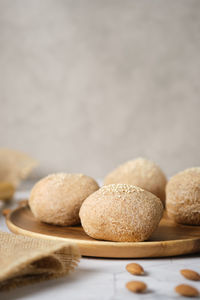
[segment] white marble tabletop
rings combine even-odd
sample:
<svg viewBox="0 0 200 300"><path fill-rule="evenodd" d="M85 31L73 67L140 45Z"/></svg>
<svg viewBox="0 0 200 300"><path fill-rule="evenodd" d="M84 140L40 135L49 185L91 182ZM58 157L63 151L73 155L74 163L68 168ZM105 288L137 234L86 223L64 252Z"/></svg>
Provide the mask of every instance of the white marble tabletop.
<svg viewBox="0 0 200 300"><path fill-rule="evenodd" d="M5 293L0 293L0 300L24 299L37 300L49 300L53 299L60 300L107 300L142 299L181 299L174 291L174 287L179 284L186 283L193 285L200 290L200 282L191 282L185 279L180 275L179 270L185 268L190 268L199 272L200 270L200 254L196 255L157 259L107 259L81 258L80 262L76 270L64 278L44 282L19 288ZM125 289L125 283L131 280L142 280L147 284L148 288L147 292L143 294L133 294ZM146 274L142 277L130 275L124 268L130 262L136 262L142 265L145 270ZM14 204L19 200L27 197L28 193L24 192L17 192ZM0 230L8 231L3 217L0 215Z"/></svg>

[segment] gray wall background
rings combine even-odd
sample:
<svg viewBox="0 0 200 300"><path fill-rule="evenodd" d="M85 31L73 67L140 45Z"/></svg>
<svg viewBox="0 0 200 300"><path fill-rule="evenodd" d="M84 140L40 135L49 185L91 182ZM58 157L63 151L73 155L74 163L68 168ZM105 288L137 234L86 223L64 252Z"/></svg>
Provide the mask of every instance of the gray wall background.
<svg viewBox="0 0 200 300"><path fill-rule="evenodd" d="M156 161L169 176L178 171L187 167L200 165L200 52L200 0L129 0L77 0L56 0L18 0L12 1L0 0L0 145L17 149L29 153L41 162L36 174L40 176L53 171L82 172L100 179L119 163L138 156L145 156Z"/></svg>

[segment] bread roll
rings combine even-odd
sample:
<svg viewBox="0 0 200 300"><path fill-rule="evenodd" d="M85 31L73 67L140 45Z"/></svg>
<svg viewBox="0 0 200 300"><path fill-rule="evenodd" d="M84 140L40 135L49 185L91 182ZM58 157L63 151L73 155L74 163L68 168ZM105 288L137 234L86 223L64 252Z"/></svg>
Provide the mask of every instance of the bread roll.
<svg viewBox="0 0 200 300"><path fill-rule="evenodd" d="M111 184L113 185L104 186L87 198L82 205L79 214L83 228L88 235L96 239L113 241L134 242L145 240L149 238L158 225L163 213L163 205L159 198L147 191L135 186L123 184Z"/></svg>
<svg viewBox="0 0 200 300"><path fill-rule="evenodd" d="M144 158L137 158L137 159L129 161L121 165L114 170L105 177L104 181L104 185L121 183L134 185L146 190L154 194L161 199L164 204L165 200L165 188L167 180L164 174L160 168L153 162Z"/></svg>
<svg viewBox="0 0 200 300"><path fill-rule="evenodd" d="M183 224L196 225L200 225L200 168L191 168L183 171L173 176L169 181L166 188L166 206L167 212L170 218L172 218L175 222Z"/></svg>
<svg viewBox="0 0 200 300"><path fill-rule="evenodd" d="M41 221L52 224L67 226L71 225L80 224L79 212L82 202L92 193L96 191L99 187L95 180L89 177L82 174L74 174L56 173L48 176L40 180L33 188L31 192L29 201L29 205L35 217Z"/></svg>

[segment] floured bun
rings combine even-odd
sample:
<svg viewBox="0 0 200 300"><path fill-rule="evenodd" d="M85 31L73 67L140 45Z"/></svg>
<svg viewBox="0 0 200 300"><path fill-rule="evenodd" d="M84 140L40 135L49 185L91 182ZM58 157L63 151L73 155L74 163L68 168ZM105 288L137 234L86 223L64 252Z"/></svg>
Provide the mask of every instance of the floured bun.
<svg viewBox="0 0 200 300"><path fill-rule="evenodd" d="M42 179L36 183L31 192L29 201L29 205L35 217L41 221L52 224L67 226L71 225L80 224L79 211L83 201L91 194L96 191L99 187L96 181L90 177L82 174L72 174L59 173L55 174L52 174Z"/></svg>
<svg viewBox="0 0 200 300"><path fill-rule="evenodd" d="M194 168L187 169L173 176L169 181L166 188L166 207L169 217L173 219L176 223L195 225L200 225L200 167Z"/></svg>
<svg viewBox="0 0 200 300"><path fill-rule="evenodd" d="M121 183L133 185L138 186L154 194L161 199L164 204L165 200L165 188L167 181L165 176L161 169L153 162L144 158L137 158L137 159L129 161L121 165L114 170L105 177L104 181L104 185Z"/></svg>
<svg viewBox="0 0 200 300"><path fill-rule="evenodd" d="M134 242L147 240L158 226L163 213L163 205L159 198L147 191L135 186L124 184L114 184L110 185L104 186L87 198L82 205L79 214L83 228L88 235L96 239L113 241Z"/></svg>

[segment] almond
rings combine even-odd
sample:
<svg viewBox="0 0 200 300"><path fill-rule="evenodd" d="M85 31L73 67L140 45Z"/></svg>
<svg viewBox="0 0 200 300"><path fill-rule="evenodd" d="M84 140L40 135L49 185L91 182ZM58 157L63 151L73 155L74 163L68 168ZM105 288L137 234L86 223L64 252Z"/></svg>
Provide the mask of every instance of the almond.
<svg viewBox="0 0 200 300"><path fill-rule="evenodd" d="M1 181L0 184L0 198L1 200L5 200L5 201L10 199L12 198L15 191L15 188L12 183L7 182L3 181Z"/></svg>
<svg viewBox="0 0 200 300"><path fill-rule="evenodd" d="M126 284L126 288L130 291L136 293L140 293L144 292L147 288L147 285L143 282L139 281L131 281Z"/></svg>
<svg viewBox="0 0 200 300"><path fill-rule="evenodd" d="M11 211L11 209L5 209L2 211L2 214L5 218Z"/></svg>
<svg viewBox="0 0 200 300"><path fill-rule="evenodd" d="M142 275L144 274L144 270L142 266L136 263L131 263L126 266L126 270L130 273L134 275Z"/></svg>
<svg viewBox="0 0 200 300"><path fill-rule="evenodd" d="M195 288L189 285L184 284L180 284L182 285L179 285L175 287L175 291L182 296L189 297L197 297L199 294L198 290Z"/></svg>
<svg viewBox="0 0 200 300"><path fill-rule="evenodd" d="M186 278L190 280L197 281L199 281L200 280L200 276L199 273L198 273L195 271L188 269L183 269L179 271L181 272L180 273Z"/></svg>

